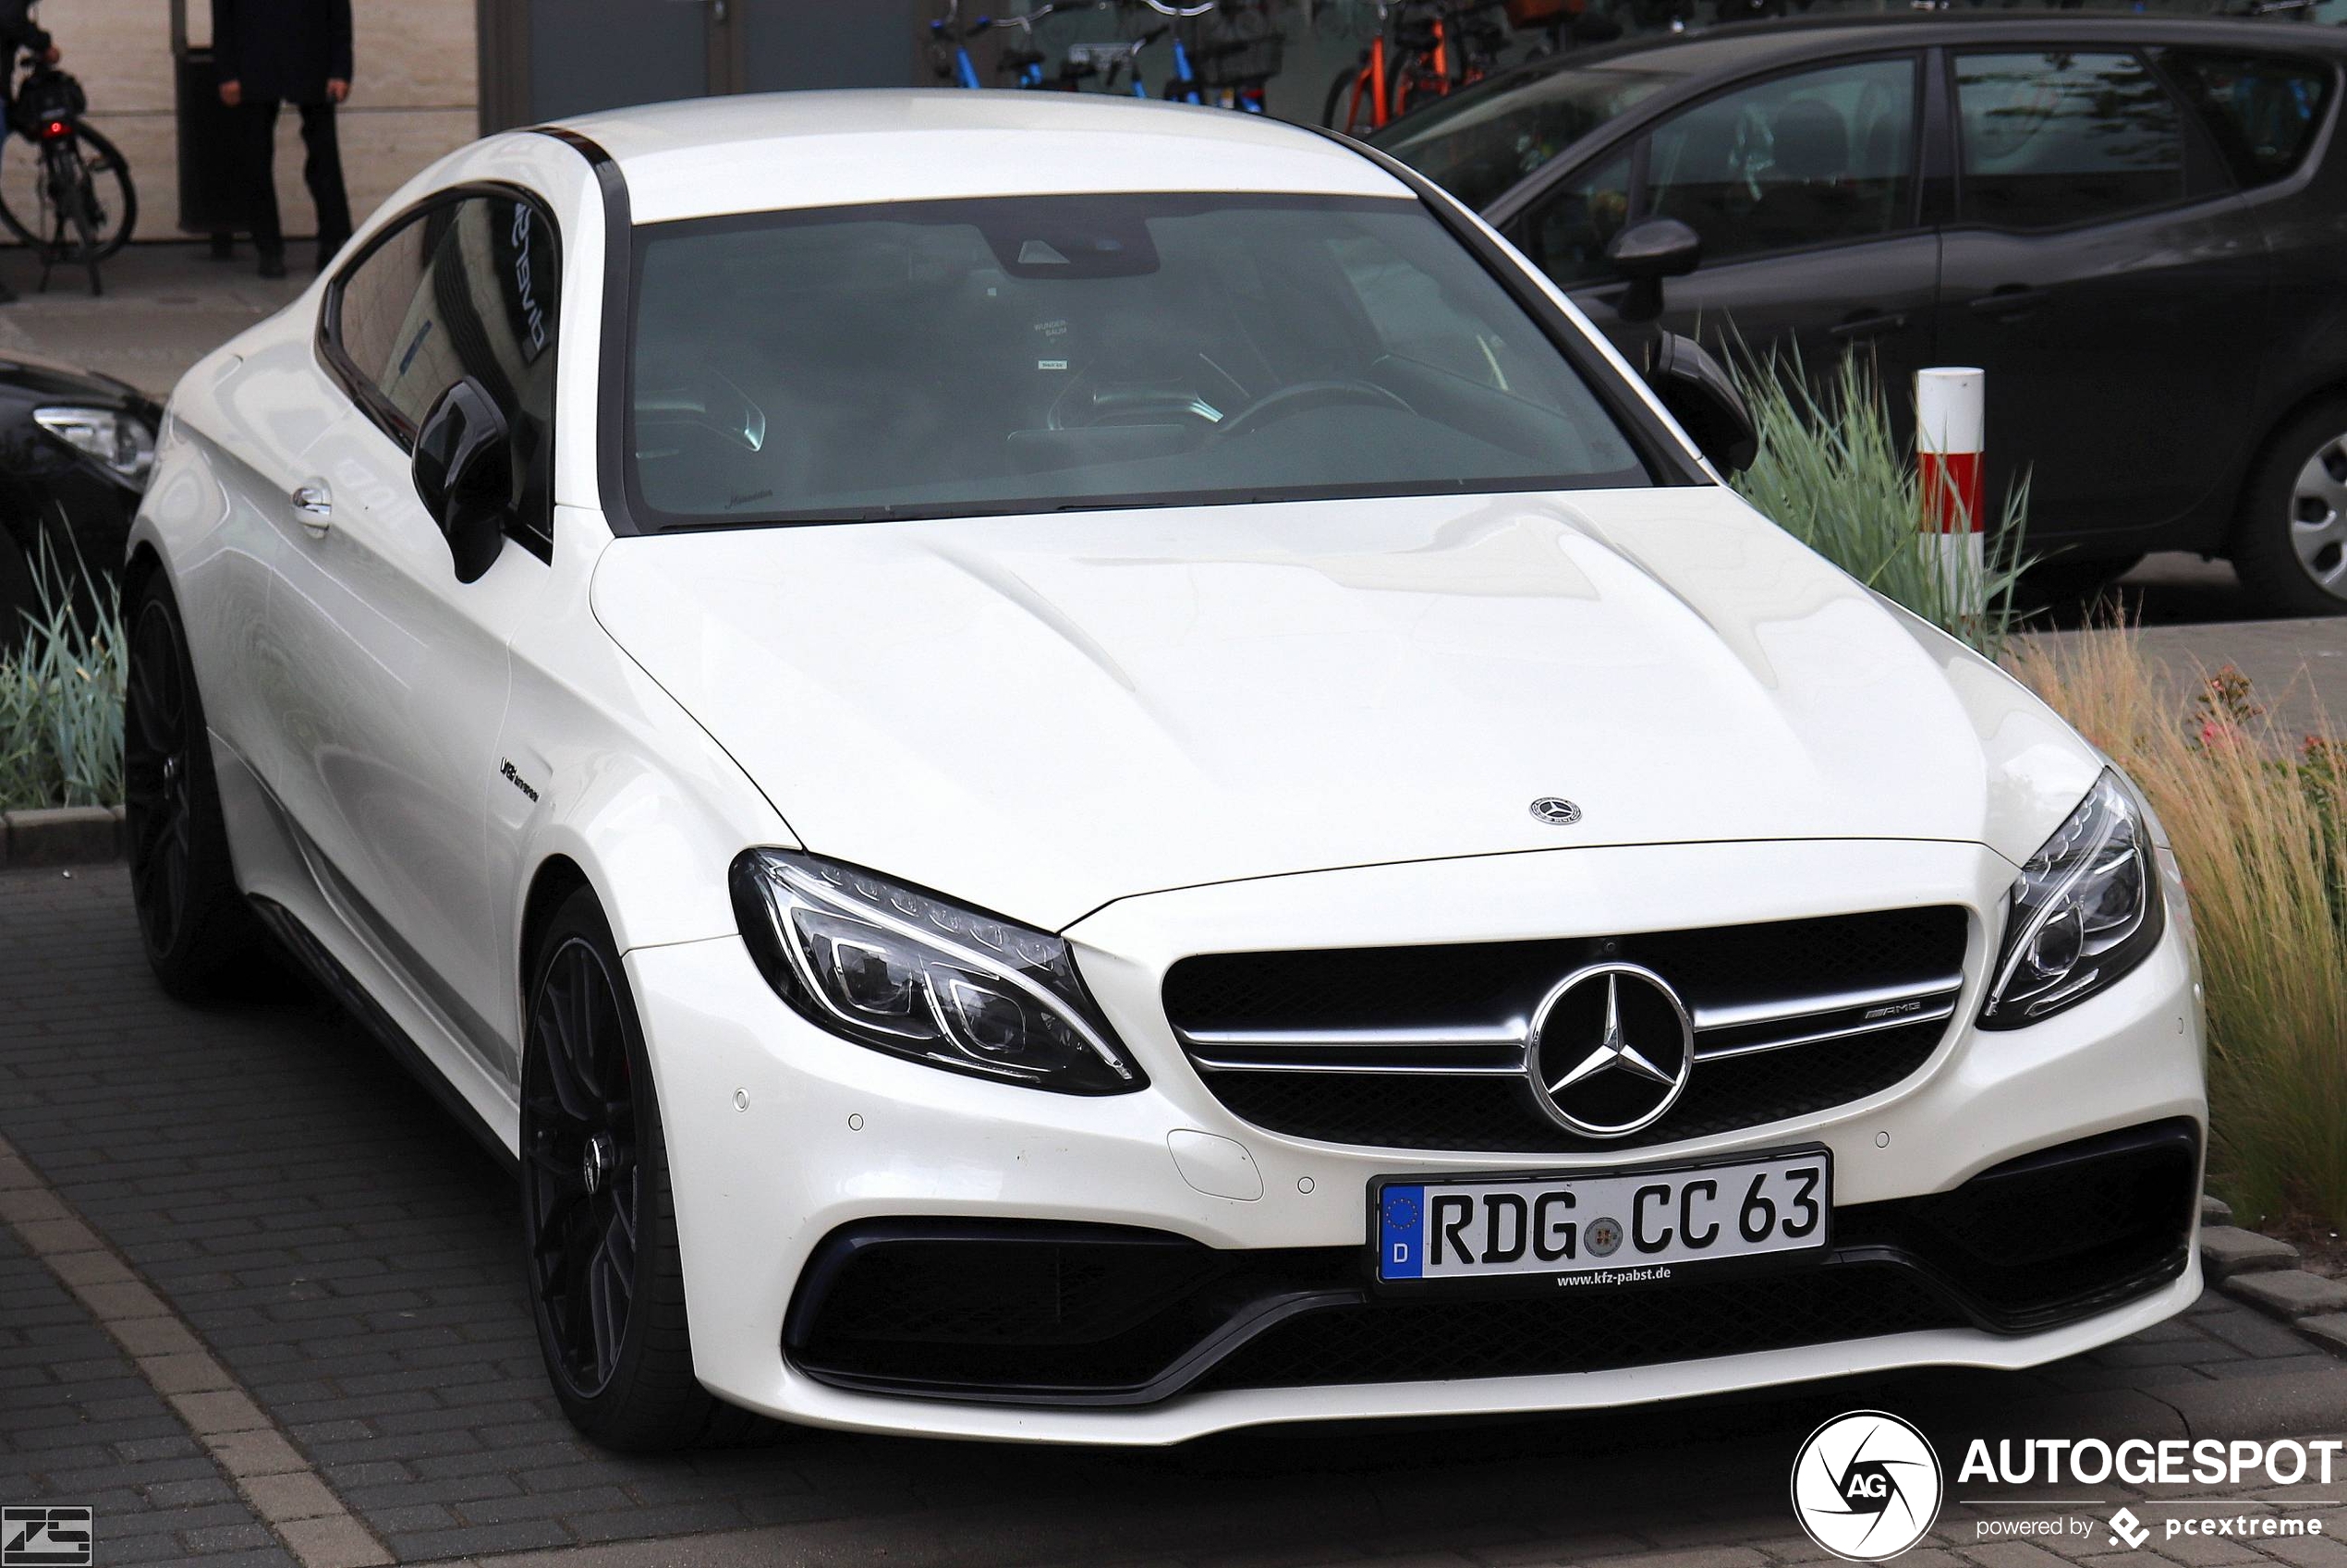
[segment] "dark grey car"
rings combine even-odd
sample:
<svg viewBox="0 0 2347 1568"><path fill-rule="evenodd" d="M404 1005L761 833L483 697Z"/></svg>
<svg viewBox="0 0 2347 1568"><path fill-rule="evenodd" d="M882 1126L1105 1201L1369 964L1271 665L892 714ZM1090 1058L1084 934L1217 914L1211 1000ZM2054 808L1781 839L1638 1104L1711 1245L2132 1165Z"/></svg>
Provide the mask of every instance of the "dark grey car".
<svg viewBox="0 0 2347 1568"><path fill-rule="evenodd" d="M2228 555L2262 602L2296 614L2347 611L2347 166L2336 129L2347 35L2312 25L2008 12L1742 24L1679 39L1623 43L1520 68L1397 122L1377 143L1478 206L1625 347L1649 335L1607 252L1618 234L1649 218L1679 219L1702 238L1701 265L1665 285L1661 327L1795 347L1813 367L1857 346L1874 355L1898 408L1909 373L1928 363L1987 369L1990 503L2025 471L2031 481L2029 550L2051 553L2080 587L2159 548Z"/></svg>

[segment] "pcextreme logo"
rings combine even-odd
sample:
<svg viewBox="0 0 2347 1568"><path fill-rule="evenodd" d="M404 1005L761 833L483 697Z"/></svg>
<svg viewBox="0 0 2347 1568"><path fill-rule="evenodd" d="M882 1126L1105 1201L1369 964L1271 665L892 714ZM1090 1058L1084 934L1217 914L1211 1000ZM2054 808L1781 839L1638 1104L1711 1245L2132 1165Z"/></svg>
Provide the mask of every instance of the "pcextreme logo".
<svg viewBox="0 0 2347 1568"><path fill-rule="evenodd" d="M1821 1549L1844 1561L1873 1563L1893 1557L1920 1542L1937 1518L1943 1498L1943 1481L1938 1459L1919 1430L1899 1416L1878 1411L1858 1411L1838 1416L1818 1427L1803 1444L1794 1460L1791 1487L1794 1513L1806 1532Z"/></svg>

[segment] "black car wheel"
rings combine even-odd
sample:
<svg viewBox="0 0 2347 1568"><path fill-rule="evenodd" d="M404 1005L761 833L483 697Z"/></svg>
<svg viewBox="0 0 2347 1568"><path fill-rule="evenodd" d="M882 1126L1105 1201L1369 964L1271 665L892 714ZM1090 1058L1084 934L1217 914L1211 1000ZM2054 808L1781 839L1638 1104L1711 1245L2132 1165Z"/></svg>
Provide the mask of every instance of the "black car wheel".
<svg viewBox="0 0 2347 1568"><path fill-rule="evenodd" d="M211 994L257 953L261 934L236 881L196 679L175 601L159 574L147 577L130 612L130 642L124 733L126 820L134 903L148 961L167 992L185 999Z"/></svg>
<svg viewBox="0 0 2347 1568"><path fill-rule="evenodd" d="M2239 577L2262 606L2286 614L2321 615L2347 613L2347 400L2331 400L2313 407L2285 426L2269 445L2253 479L2230 553Z"/></svg>
<svg viewBox="0 0 2347 1568"><path fill-rule="evenodd" d="M533 974L523 1062L520 1128L524 1218L533 1313L548 1372L566 1414L581 1432L610 1448L648 1453L738 1434L755 1419L713 1399L694 1377L681 1264L662 1124L639 1025L608 924L590 893L581 889L564 904L546 930Z"/></svg>

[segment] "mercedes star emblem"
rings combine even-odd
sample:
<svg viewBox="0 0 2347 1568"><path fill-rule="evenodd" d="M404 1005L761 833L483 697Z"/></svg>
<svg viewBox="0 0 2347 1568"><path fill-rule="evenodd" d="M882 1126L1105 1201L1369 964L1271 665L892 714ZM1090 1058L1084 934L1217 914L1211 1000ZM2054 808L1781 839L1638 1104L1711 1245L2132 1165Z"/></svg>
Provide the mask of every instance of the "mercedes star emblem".
<svg viewBox="0 0 2347 1568"><path fill-rule="evenodd" d="M1536 820L1551 826L1568 826L1578 822L1582 816L1581 808L1574 802L1560 797L1543 796L1531 801L1529 810Z"/></svg>
<svg viewBox="0 0 2347 1568"><path fill-rule="evenodd" d="M1657 973L1632 963L1603 963L1581 968L1552 988L1535 1015L1526 1063L1535 1101L1562 1127L1593 1137L1621 1137L1653 1124L1670 1109L1686 1087L1695 1059L1693 1020L1676 993Z"/></svg>

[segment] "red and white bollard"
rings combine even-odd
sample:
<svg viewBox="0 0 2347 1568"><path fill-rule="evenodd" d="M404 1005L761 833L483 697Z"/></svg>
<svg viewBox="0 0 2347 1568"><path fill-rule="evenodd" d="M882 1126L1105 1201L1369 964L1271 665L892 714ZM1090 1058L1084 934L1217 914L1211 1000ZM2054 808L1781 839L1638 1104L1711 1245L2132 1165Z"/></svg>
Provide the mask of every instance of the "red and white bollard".
<svg viewBox="0 0 2347 1568"><path fill-rule="evenodd" d="M1985 612L1983 454L1985 444L1984 371L1977 368L1931 368L1915 372L1917 474L1921 503L1921 547L1939 570L1949 610L1959 615L1975 618Z"/></svg>

